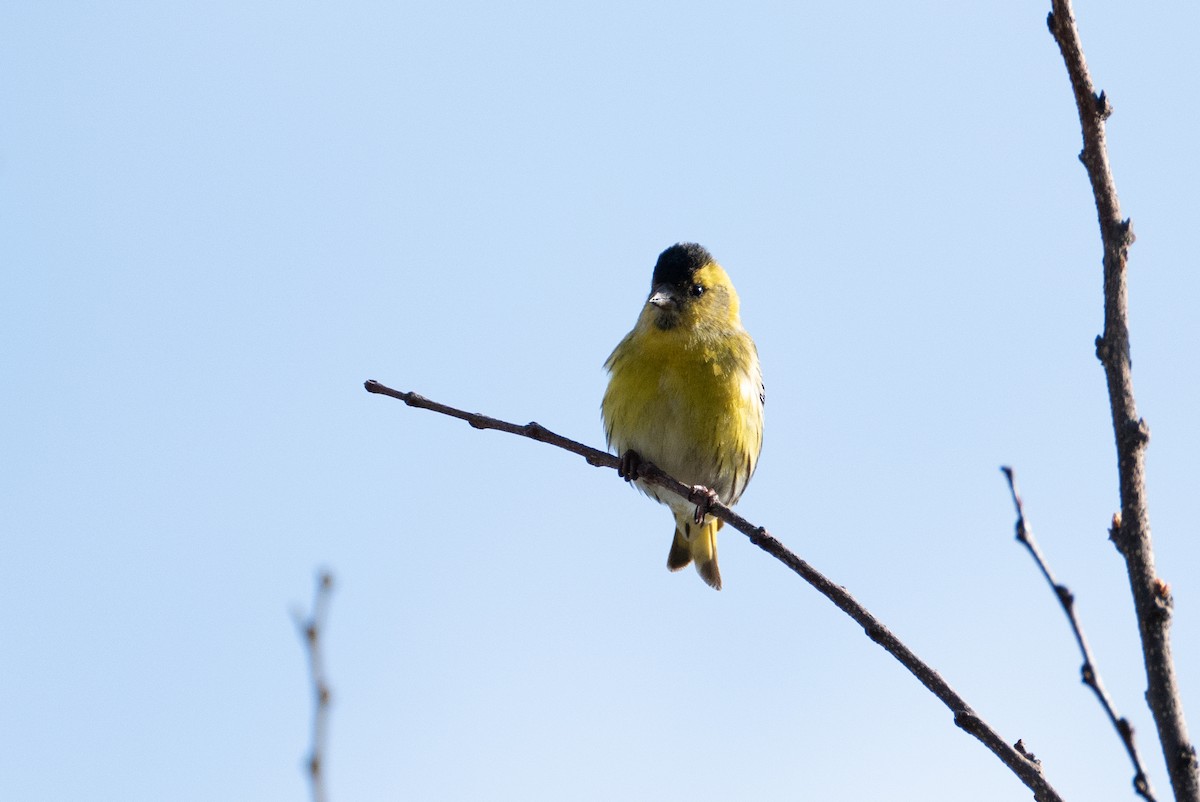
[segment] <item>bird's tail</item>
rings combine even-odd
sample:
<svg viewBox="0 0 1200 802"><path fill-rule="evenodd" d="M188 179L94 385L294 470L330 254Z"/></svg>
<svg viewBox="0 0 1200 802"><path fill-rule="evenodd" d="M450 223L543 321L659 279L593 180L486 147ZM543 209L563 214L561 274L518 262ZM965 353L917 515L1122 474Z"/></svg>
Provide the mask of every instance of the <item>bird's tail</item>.
<svg viewBox="0 0 1200 802"><path fill-rule="evenodd" d="M676 529L667 562L668 570L678 571L694 561L697 571L705 582L716 590L720 590L722 586L717 557L716 535L723 522L711 516L706 516L703 524L695 524L690 513L677 516Z"/></svg>

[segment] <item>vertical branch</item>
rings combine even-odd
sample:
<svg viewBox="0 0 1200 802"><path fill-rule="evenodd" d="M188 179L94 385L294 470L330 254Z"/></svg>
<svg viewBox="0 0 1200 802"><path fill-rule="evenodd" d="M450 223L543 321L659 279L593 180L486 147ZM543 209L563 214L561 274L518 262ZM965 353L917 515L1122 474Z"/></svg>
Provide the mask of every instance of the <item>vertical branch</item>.
<svg viewBox="0 0 1200 802"><path fill-rule="evenodd" d="M324 764L325 742L331 695L325 674L321 648L321 640L333 585L333 577L328 571L322 571L318 576L311 616L307 618L296 612L292 614L306 649L313 692L314 703L310 752L306 761L313 802L326 802L327 797L324 780Z"/></svg>
<svg viewBox="0 0 1200 802"><path fill-rule="evenodd" d="M1147 700L1153 715L1177 802L1200 802L1200 779L1195 748L1189 740L1170 647L1169 634L1172 601L1167 585L1156 576L1145 488L1144 458L1149 436L1148 426L1137 414L1132 382L1127 309L1126 259L1134 237L1130 221L1123 218L1108 160L1104 123L1113 110L1104 92L1095 93L1083 54L1070 0L1053 0L1047 23L1064 59L1078 109L1083 139L1082 160L1093 188L1103 246L1105 329L1096 341L1096 353L1105 370L1118 457L1121 510L1114 518L1110 537L1125 560L1137 616L1148 683Z"/></svg>

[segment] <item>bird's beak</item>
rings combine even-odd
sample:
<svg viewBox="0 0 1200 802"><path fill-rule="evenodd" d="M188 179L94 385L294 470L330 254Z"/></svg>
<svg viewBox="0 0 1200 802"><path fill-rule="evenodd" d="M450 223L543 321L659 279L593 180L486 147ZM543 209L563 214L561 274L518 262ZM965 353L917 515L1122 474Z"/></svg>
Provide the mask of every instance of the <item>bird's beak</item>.
<svg viewBox="0 0 1200 802"><path fill-rule="evenodd" d="M663 284L654 288L647 302L665 311L670 310L676 310L680 307L679 298L676 292L668 285Z"/></svg>

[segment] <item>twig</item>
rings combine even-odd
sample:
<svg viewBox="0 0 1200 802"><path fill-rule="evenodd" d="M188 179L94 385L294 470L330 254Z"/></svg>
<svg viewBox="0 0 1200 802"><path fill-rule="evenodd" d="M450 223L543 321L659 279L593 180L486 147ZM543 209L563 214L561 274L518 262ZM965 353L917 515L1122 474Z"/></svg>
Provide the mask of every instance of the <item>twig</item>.
<svg viewBox="0 0 1200 802"><path fill-rule="evenodd" d="M1177 802L1200 802L1200 779L1196 751L1189 738L1168 637L1173 602L1166 583L1156 576L1145 487L1144 458L1150 430L1137 413L1132 382L1128 324L1126 271L1128 251L1134 240L1131 221L1123 218L1107 154L1104 123L1113 110L1104 92L1096 93L1087 68L1070 0L1053 0L1047 23L1060 49L1073 90L1082 129L1083 147L1080 157L1092 185L1103 246L1105 324L1103 334L1096 339L1096 353L1105 370L1117 451L1121 508L1111 530L1111 538L1125 560L1138 621L1148 685L1147 696Z"/></svg>
<svg viewBox="0 0 1200 802"><path fill-rule="evenodd" d="M1083 658L1081 670L1082 681L1093 691L1122 741L1135 769L1133 783L1135 791L1149 802L1155 802L1155 797L1148 778L1135 746L1132 726L1127 719L1118 715L1114 705L1102 682L1093 657L1075 611L1074 596L1066 585L1057 582L1028 527L1021 498L1017 489L1013 469L1002 465L1001 470L1005 474L1017 515L1015 527L1017 540L1026 547L1046 580L1053 590L1068 619Z"/></svg>
<svg viewBox="0 0 1200 802"><path fill-rule="evenodd" d="M763 527L754 525L721 503L714 503L708 511L748 537L752 543L780 561L820 592L861 626L869 637L895 658L953 712L955 724L978 739L989 749L1032 790L1038 802L1061 802L1061 798L1044 776L1039 762L1021 747L1010 746L960 697L938 673L919 658L842 587L834 583L789 550ZM620 461L615 456L558 435L535 422L519 425L475 413L470 413L432 401L414 393L397 391L369 379L365 384L366 391L396 398L411 406L437 412L466 421L475 428L504 431L554 445L581 456L591 465L616 469ZM697 501L691 488L647 462L639 466L639 475L644 481L663 487L690 501Z"/></svg>
<svg viewBox="0 0 1200 802"><path fill-rule="evenodd" d="M328 571L321 571L317 580L311 616L306 618L300 613L293 610L293 617L307 652L314 702L310 753L306 761L307 773L309 777L313 802L324 802L327 798L324 779L324 765L325 745L331 694L326 678L321 651L321 640L333 585L333 577Z"/></svg>

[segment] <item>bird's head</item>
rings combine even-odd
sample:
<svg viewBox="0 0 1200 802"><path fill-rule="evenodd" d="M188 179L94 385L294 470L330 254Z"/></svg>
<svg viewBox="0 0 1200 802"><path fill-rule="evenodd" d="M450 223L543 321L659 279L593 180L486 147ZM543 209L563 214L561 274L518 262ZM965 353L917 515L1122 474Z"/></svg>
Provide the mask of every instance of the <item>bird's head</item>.
<svg viewBox="0 0 1200 802"><path fill-rule="evenodd" d="M738 296L727 274L706 249L695 243L681 243L672 246L660 254L654 271L650 293L642 316L660 330L720 329L740 325Z"/></svg>

